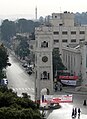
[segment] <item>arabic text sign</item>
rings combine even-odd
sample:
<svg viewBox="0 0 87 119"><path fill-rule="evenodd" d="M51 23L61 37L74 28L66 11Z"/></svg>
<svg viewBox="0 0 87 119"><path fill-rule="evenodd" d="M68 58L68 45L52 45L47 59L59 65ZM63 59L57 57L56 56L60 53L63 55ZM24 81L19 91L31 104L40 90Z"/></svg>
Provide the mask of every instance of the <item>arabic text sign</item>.
<svg viewBox="0 0 87 119"><path fill-rule="evenodd" d="M73 96L71 95L44 95L44 102L51 103L68 103L73 101Z"/></svg>

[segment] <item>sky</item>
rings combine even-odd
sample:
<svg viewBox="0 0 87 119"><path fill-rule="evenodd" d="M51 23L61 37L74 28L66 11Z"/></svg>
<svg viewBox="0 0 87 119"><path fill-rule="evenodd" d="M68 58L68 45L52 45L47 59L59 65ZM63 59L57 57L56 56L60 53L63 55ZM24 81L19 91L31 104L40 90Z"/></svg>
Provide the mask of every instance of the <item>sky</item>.
<svg viewBox="0 0 87 119"><path fill-rule="evenodd" d="M83 13L81 12L86 12L87 10L87 0L0 0L0 16L4 17L7 16L13 16L18 17L20 15L28 16L31 19L35 19L35 7L37 7L37 18L39 18L41 16L46 17L44 16L51 15L53 13L57 13L66 11L75 13L78 12Z"/></svg>

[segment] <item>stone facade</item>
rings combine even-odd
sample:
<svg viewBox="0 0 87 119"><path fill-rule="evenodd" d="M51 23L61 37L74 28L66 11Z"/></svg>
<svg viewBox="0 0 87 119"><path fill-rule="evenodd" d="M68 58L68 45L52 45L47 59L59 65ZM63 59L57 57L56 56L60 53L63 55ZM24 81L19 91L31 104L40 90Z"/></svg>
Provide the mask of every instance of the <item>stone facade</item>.
<svg viewBox="0 0 87 119"><path fill-rule="evenodd" d="M36 46L35 47L36 60L35 64L36 72L36 78L35 76L36 81L35 84L37 99L40 99L40 92L42 88L48 88L50 92L51 93L52 93L53 85L53 79L52 58L52 54L53 48L59 48L59 49L63 63L72 74L77 73L75 74L79 76L80 74L84 77L82 77L84 80L82 81L86 83L85 80L86 76L87 78L85 71L86 73L86 46L81 47L77 47L82 42L86 42L87 40L87 26L76 25L76 24L74 21L74 17L73 13L66 12L64 13L53 13L51 19L49 19L49 26L46 26L44 25L38 28L36 28L35 33ZM45 77L43 76L47 76L50 78L48 79ZM42 61L45 60L47 61ZM44 72L45 71L47 72Z"/></svg>

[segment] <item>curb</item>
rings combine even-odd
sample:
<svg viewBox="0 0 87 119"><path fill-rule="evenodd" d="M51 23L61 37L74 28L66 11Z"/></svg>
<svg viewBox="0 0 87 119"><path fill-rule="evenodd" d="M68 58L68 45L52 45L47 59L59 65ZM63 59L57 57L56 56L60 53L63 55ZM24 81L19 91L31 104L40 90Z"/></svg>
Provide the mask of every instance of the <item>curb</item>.
<svg viewBox="0 0 87 119"><path fill-rule="evenodd" d="M87 95L87 92L81 92L75 91L71 91L65 90L67 91L61 91L63 92L75 94L86 95Z"/></svg>
<svg viewBox="0 0 87 119"><path fill-rule="evenodd" d="M41 110L52 110L61 108L61 106L59 105L52 107L46 107L45 106L43 107L38 108Z"/></svg>

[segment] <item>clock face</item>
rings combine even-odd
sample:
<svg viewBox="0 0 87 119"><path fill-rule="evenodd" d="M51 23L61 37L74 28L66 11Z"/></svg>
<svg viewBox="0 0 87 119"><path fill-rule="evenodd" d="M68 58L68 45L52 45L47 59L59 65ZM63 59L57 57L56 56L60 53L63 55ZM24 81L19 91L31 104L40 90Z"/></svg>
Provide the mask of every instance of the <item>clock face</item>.
<svg viewBox="0 0 87 119"><path fill-rule="evenodd" d="M42 59L43 62L47 62L48 61L48 57L47 56L43 56Z"/></svg>

